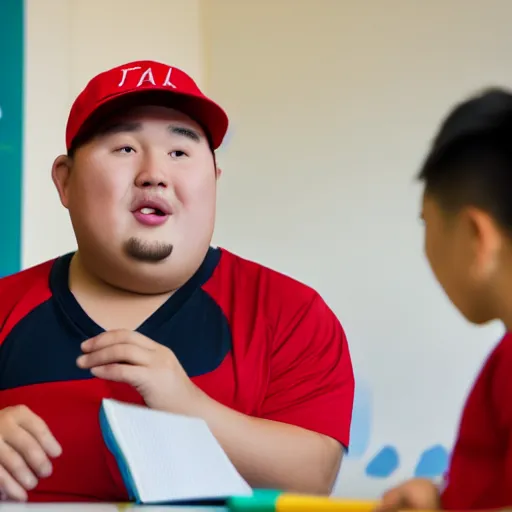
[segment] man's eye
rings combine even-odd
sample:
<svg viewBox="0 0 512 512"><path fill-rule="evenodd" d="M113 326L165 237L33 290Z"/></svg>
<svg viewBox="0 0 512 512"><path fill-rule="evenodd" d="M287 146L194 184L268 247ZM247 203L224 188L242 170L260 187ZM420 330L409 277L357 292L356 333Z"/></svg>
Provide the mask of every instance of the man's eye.
<svg viewBox="0 0 512 512"><path fill-rule="evenodd" d="M135 151L132 147L128 146L124 146L126 147L122 147L116 150L116 152L123 153L127 154L132 153Z"/></svg>
<svg viewBox="0 0 512 512"><path fill-rule="evenodd" d="M180 158L187 155L186 154L184 151L176 150L177 151L173 151L169 154L174 158Z"/></svg>

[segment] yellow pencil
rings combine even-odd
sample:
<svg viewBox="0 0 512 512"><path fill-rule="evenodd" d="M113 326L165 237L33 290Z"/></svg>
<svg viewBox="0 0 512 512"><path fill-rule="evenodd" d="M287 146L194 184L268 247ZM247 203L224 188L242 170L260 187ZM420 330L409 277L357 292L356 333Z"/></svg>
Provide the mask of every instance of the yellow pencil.
<svg viewBox="0 0 512 512"><path fill-rule="evenodd" d="M371 512L377 507L377 502L368 500L353 500L338 498L327 497L307 496L288 494L282 494L276 501L275 511L278 512L360 512Z"/></svg>
<svg viewBox="0 0 512 512"><path fill-rule="evenodd" d="M255 491L254 496L244 497L234 497L227 501L228 509L232 512L325 512L372 512L376 507L379 502L368 500L355 500L288 493L283 493L276 491L260 491Z"/></svg>

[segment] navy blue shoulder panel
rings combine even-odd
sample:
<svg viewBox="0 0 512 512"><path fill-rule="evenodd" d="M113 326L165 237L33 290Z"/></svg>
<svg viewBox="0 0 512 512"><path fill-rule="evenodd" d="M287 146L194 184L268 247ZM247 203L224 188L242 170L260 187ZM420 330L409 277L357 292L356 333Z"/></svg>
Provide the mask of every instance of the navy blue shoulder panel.
<svg viewBox="0 0 512 512"><path fill-rule="evenodd" d="M62 314L53 299L49 299L33 310L14 327L4 341L0 349L0 391L26 385L49 382L85 379L93 377L90 373L77 367L76 360L80 354L80 345L84 338L81 332L73 328L72 324Z"/></svg>
<svg viewBox="0 0 512 512"><path fill-rule="evenodd" d="M30 384L93 378L90 372L77 367L76 360L80 354L80 345L84 340L101 332L101 327L98 332L88 332L96 325L89 319L89 325L84 324L84 312L71 294L60 294L54 292L54 296L33 310L13 328L0 348L0 391ZM193 377L212 372L220 365L232 348L232 338L228 320L219 306L201 287L212 274L213 268L205 280L192 279L194 286L187 284L159 309L137 331L170 348L175 354L189 376ZM215 267L219 261L216 255Z"/></svg>
<svg viewBox="0 0 512 512"><path fill-rule="evenodd" d="M193 377L209 373L218 368L232 348L232 339L230 326L228 320L219 306L204 290L198 289L180 309L166 321L157 328L145 323L138 329L141 333L171 349L178 359L189 377Z"/></svg>

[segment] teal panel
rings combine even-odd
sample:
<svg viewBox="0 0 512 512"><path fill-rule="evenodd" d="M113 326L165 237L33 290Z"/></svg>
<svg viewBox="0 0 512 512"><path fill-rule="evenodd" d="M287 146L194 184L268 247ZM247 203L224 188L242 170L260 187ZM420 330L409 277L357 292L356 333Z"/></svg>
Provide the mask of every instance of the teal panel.
<svg viewBox="0 0 512 512"><path fill-rule="evenodd" d="M24 0L0 0L0 179L0 202L4 211L4 216L0 223L0 277L16 272L20 269L21 260L22 190L23 158L23 85L24 63Z"/></svg>

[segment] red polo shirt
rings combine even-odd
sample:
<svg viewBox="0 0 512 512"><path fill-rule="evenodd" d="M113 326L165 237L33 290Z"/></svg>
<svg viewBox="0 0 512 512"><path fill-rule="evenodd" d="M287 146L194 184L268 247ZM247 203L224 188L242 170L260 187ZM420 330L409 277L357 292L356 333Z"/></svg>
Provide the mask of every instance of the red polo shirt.
<svg viewBox="0 0 512 512"><path fill-rule="evenodd" d="M211 248L196 274L136 330L173 350L191 379L212 398L244 414L294 425L330 436L348 447L354 391L354 381L348 345L340 322L319 295L312 289L284 275L220 249ZM55 460L53 473L28 494L31 501L126 501L127 493L114 459L106 447L100 431L99 410L102 399L107 397L142 404L141 396L130 386L94 378L90 372L76 367L81 342L103 331L83 310L68 287L69 264L73 255L69 254L0 280L0 409L10 405L25 404L45 420L63 448L63 455Z"/></svg>

